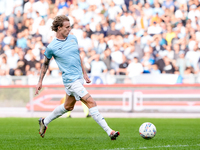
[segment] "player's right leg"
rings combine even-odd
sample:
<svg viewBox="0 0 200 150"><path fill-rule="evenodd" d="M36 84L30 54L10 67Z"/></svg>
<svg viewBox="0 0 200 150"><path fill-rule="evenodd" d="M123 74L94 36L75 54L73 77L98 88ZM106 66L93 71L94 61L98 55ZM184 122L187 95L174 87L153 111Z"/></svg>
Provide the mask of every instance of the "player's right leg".
<svg viewBox="0 0 200 150"><path fill-rule="evenodd" d="M47 127L48 124L55 119L59 117L68 111L72 111L76 102L75 98L73 97L75 96L70 96L66 94L66 98L65 103L60 105L53 110L46 118L40 118L39 121L40 128L39 133L41 136L42 137L44 137Z"/></svg>
<svg viewBox="0 0 200 150"><path fill-rule="evenodd" d="M115 131L110 128L104 118L99 112L95 101L94 100L90 95L88 92L86 95L81 98L81 100L89 109L91 115L96 122L101 126L111 139L112 140L116 140L116 138L120 135L119 131Z"/></svg>
<svg viewBox="0 0 200 150"><path fill-rule="evenodd" d="M119 137L119 133L117 130L117 132L113 130L109 127L107 123L101 114L99 112L96 103L89 93L87 91L83 85L83 79L79 79L81 80L76 80L71 87L71 88L73 92L74 97L75 95L76 100L81 100L89 109L90 114L93 118L104 130L108 135L109 137L110 135L111 140L115 140L118 135Z"/></svg>

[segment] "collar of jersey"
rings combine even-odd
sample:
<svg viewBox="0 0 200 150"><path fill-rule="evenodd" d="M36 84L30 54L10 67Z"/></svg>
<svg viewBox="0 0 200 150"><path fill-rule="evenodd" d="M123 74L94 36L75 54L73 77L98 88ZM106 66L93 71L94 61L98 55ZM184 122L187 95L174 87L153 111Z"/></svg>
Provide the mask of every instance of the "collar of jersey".
<svg viewBox="0 0 200 150"><path fill-rule="evenodd" d="M56 38L56 40L61 41L66 41L68 37L68 36L63 40Z"/></svg>

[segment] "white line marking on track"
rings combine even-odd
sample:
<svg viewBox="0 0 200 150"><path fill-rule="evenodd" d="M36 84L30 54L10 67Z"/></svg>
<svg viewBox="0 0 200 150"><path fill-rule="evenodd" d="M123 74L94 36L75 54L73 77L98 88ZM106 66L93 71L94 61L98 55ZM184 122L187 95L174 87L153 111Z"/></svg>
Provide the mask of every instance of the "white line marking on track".
<svg viewBox="0 0 200 150"><path fill-rule="evenodd" d="M195 144L197 145L170 145L160 146L146 147L132 148L121 148L107 149L102 149L105 150L128 150L131 149L129 150L143 149L151 149L160 148L164 148L175 147L173 148L180 147L189 147L196 146L200 146L200 144Z"/></svg>

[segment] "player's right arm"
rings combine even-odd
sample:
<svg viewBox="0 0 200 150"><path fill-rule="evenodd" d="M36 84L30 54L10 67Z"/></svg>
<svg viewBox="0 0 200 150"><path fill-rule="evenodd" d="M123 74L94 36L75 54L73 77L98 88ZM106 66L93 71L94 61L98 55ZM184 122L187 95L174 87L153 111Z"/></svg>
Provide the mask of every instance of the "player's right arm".
<svg viewBox="0 0 200 150"><path fill-rule="evenodd" d="M48 69L49 65L50 59L48 59L45 55L44 59L44 63L42 65L39 79L38 83L36 87L35 95L38 94L38 91L41 90L42 86L42 82L45 75Z"/></svg>

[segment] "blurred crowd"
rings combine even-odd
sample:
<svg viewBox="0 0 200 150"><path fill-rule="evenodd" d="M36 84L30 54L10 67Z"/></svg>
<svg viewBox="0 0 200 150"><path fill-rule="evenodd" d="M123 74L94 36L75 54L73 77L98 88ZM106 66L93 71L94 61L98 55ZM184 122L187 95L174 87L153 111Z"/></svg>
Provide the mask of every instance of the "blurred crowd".
<svg viewBox="0 0 200 150"><path fill-rule="evenodd" d="M86 71L94 76L104 73L111 75L123 75L130 78L142 74L178 74L182 76L200 73L200 4L199 0L0 0L0 76L20 76L39 75L44 58L44 54L46 47L55 37L55 32L51 31L51 25L55 16L60 15L65 15L69 17L72 28L71 33L77 37L79 45L80 54L84 62ZM58 67L54 59L51 59L47 75L55 76L56 77L61 75Z"/></svg>

